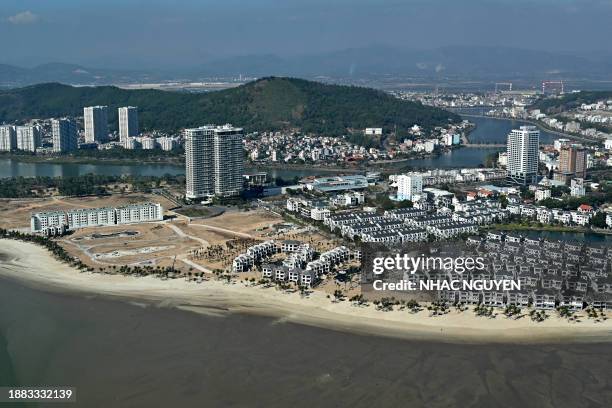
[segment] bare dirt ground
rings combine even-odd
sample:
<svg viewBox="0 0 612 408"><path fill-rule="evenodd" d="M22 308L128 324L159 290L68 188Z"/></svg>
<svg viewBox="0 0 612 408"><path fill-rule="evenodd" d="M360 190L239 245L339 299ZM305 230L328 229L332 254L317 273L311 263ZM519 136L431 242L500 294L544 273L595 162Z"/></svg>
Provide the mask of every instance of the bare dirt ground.
<svg viewBox="0 0 612 408"><path fill-rule="evenodd" d="M96 269L115 270L124 265L132 266L173 267L182 271L211 273L217 270L229 270L235 257L255 242L272 239L276 240L291 239L309 244L322 253L343 243L329 239L312 227L305 227L285 222L281 217L262 210L239 211L229 210L218 216L205 219L190 220L186 217L166 210L167 220L158 222L100 227L82 228L58 239L61 245L72 255L79 258L88 266ZM114 206L143 202L160 202L165 209L173 206L161 196L128 193L102 197L24 199L0 200L0 212L4 215L0 221L0 227L29 230L31 212ZM253 271L253 277L259 274Z"/></svg>
<svg viewBox="0 0 612 408"><path fill-rule="evenodd" d="M84 208L107 207L115 207L129 204L147 202L159 202L164 209L175 207L175 205L160 195L131 193L129 194L115 194L110 196L100 197L52 197L40 199L0 199L0 212L2 216L0 219L0 228L26 228L30 226L30 217L32 212L40 212Z"/></svg>
<svg viewBox="0 0 612 408"><path fill-rule="evenodd" d="M180 236L167 225L163 223L143 223L145 224L124 225L109 227L87 228L81 229L70 235L63 237L60 242L64 248L90 266L99 268L108 266L133 265L171 266L174 256L188 251L193 248L197 247L199 243L187 237Z"/></svg>
<svg viewBox="0 0 612 408"><path fill-rule="evenodd" d="M230 211L214 218L194 221L190 223L186 217L180 216L161 222L121 225L109 227L95 227L80 229L58 240L63 247L90 267L111 269L116 269L123 265L158 266L164 267L173 265L178 269L185 271L197 269L201 272L211 273L215 270L231 268L232 259L256 241L272 239L298 239L326 251L333 246L317 233L302 230L293 226L290 234L276 234L278 224L283 226L283 231L289 230L281 218L261 210L253 211ZM21 216L29 216L31 209L51 206L58 203L57 199L54 203L23 203L19 208L14 210L11 219ZM88 206L94 203L86 199L72 200L65 203L74 206Z"/></svg>

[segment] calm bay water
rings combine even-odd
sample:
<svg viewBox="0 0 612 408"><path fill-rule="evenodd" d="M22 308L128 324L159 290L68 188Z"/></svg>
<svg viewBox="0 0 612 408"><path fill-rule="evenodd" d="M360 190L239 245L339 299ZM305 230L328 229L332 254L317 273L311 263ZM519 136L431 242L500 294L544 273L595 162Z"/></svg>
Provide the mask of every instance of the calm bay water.
<svg viewBox="0 0 612 408"><path fill-rule="evenodd" d="M69 385L77 387L77 404L69 406L100 407L226 406L307 407L317 406L394 407L398 406L421 407L608 407L612 405L612 357L610 344L486 345L446 344L429 341L410 341L348 334L293 324L279 323L268 318L249 316L209 317L167 308L134 306L120 301L44 292L0 279L0 385Z"/></svg>
<svg viewBox="0 0 612 408"><path fill-rule="evenodd" d="M0 177L37 177L41 176L58 177L63 177L78 176L87 174L110 175L136 175L147 176L180 175L185 173L184 166L164 164L164 165L153 164L131 165L93 164L68 164L46 163L35 163L21 162L10 159L0 159ZM269 176L274 178L279 177L285 179L292 179L295 177L301 177L319 174L328 174L335 171L318 170L314 169L287 169L279 168L265 169L247 168L247 171L263 171L267 172Z"/></svg>
<svg viewBox="0 0 612 408"><path fill-rule="evenodd" d="M470 143L506 143L508 133L513 129L526 125L532 125L524 121L493 118L480 116L470 116L473 114L478 115L482 114L482 110L474 109L465 109L458 112L459 114L466 113L471 115L463 117L476 124L475 130L469 136ZM540 128L540 144L552 144L554 140L562 137Z"/></svg>
<svg viewBox="0 0 612 408"><path fill-rule="evenodd" d="M133 165L80 164L25 163L7 159L0 159L0 177L71 176L83 175L90 173L106 175L118 175L125 174L155 176L161 176L165 174L184 174L184 166L151 164ZM432 158L410 160L407 165L412 168L434 168L475 167L483 163L488 155L504 150L504 148L485 148L463 148ZM478 127L470 134L470 142L475 143L506 143L506 137L510 130L524 124L523 122L480 117L469 117ZM285 179L330 173L316 169L290 169L277 168L273 169L264 169L272 177L279 177ZM545 131L541 131L541 143L550 143L557 137ZM258 169L248 169L254 171Z"/></svg>

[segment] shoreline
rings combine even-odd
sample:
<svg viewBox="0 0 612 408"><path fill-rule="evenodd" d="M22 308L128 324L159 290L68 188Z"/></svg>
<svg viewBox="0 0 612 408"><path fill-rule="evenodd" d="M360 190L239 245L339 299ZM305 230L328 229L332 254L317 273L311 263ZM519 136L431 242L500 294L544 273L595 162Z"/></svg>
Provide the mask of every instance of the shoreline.
<svg viewBox="0 0 612 408"><path fill-rule="evenodd" d="M174 160L175 157L171 156L157 160L152 158L106 158L84 157L54 156L32 155L23 155L1 154L0 159L12 160L19 163L35 163L48 164L67 165L71 164L78 165L92 165L137 166L143 164L177 166L184 166L184 160Z"/></svg>
<svg viewBox="0 0 612 408"><path fill-rule="evenodd" d="M574 140L580 141L584 143L598 143L594 140L592 140L582 136L565 133L548 127L541 123L530 119L510 118L493 116L474 114L459 113L460 116L473 117L492 119L498 120L515 121L526 123L535 126L539 129L558 136L568 138Z"/></svg>
<svg viewBox="0 0 612 408"><path fill-rule="evenodd" d="M184 168L184 160L162 159L158 160L152 159L112 159L90 158L85 157L81 158L73 158L58 156L30 156L20 155L0 154L0 160L11 160L18 163L72 165L116 166L138 166L144 164L150 165L171 166L179 168ZM366 168L346 167L317 165L313 166L304 164L257 164L249 163L244 169L257 171L274 170L290 170L288 171L312 170L333 173L362 173L367 171Z"/></svg>
<svg viewBox="0 0 612 408"><path fill-rule="evenodd" d="M376 310L373 306L363 307L352 306L349 301L332 303L321 291L313 291L306 300L297 293L284 293L273 288L247 287L241 282L229 284L219 281L209 280L200 284L179 279L163 280L153 277L135 277L81 272L55 259L46 249L31 243L0 238L0 277L16 280L38 289L81 295L98 295L137 304L142 303L159 307L172 307L191 312L222 316L226 313L236 313L266 316L277 319L275 323L287 322L364 335L390 337L412 340L432 340L438 342L465 343L516 343L605 342L612 341L612 318L598 324L588 318L579 323L572 323L558 317L555 311L550 311L551 316L545 321L540 323L532 322L527 316L519 320L511 320L500 314L497 318L492 319L475 316L472 311L458 312L451 308L450 314L430 318L427 310L414 314L404 311L385 312Z"/></svg>

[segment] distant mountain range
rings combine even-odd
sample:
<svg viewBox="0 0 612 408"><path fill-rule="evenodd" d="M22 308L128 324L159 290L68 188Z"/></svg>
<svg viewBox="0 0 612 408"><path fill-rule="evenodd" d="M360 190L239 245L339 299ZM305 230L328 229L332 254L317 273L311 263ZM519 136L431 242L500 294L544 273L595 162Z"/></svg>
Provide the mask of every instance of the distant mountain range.
<svg viewBox="0 0 612 408"><path fill-rule="evenodd" d="M112 84L183 79L194 80L210 77L226 77L242 75L260 77L273 75L278 76L297 76L309 78L320 76L348 77L413 76L432 78L460 77L469 79L514 78L601 78L612 79L612 55L579 56L548 52L501 47L469 47L463 46L445 47L432 50L411 50L382 46L372 46L311 55L284 57L273 55L258 55L240 56L216 60L196 67L188 67L171 71L154 70L146 68L139 70L120 70L98 69L71 64L53 63L30 68L25 68L8 65L0 65L0 86L20 86L44 82L59 82L71 84Z"/></svg>
<svg viewBox="0 0 612 408"><path fill-rule="evenodd" d="M384 92L368 88L348 86L330 85L300 79L268 77L234 88L208 93L187 93L153 90L127 90L110 86L92 87L75 87L54 83L41 84L20 88L0 91L0 123L20 121L29 119L67 116L82 116L84 106L97 105L108 105L110 126L117 124L117 107L129 105L138 106L140 127L145 130L156 129L170 131L211 123L221 124L231 122L250 131L262 131L297 128L306 133L313 132L319 134L340 135L370 127L382 127L388 130L406 131L416 123L427 128L459 121L460 117L454 113L413 102L400 100Z"/></svg>
<svg viewBox="0 0 612 408"><path fill-rule="evenodd" d="M117 70L89 68L74 64L58 63L49 63L30 68L26 68L5 64L0 64L0 86L8 87L29 85L33 84L49 82L58 82L68 84L108 84L134 82L134 81L143 82L158 80L165 76L151 72L132 70Z"/></svg>
<svg viewBox="0 0 612 408"><path fill-rule="evenodd" d="M194 73L220 74L283 75L314 76L318 75L351 76L410 75L430 77L440 76L491 77L526 77L548 75L597 75L610 74L612 66L612 58L593 59L555 53L500 47L460 47L456 46L439 48L434 50L405 50L388 47L374 47L350 49L324 54L286 58L270 55L243 56L214 61L198 68Z"/></svg>

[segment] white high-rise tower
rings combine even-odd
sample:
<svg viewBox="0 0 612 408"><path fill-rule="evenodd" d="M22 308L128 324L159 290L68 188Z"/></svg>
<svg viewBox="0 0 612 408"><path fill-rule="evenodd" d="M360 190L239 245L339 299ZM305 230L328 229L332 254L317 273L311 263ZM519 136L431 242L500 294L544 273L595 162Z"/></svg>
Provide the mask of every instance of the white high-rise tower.
<svg viewBox="0 0 612 408"><path fill-rule="evenodd" d="M186 182L186 198L194 199L216 195L221 196L234 196L240 194L243 188L244 156L242 142L244 131L240 128L235 128L229 124L222 126L205 126L185 130Z"/></svg>
<svg viewBox="0 0 612 408"><path fill-rule="evenodd" d="M518 129L513 129L508 136L507 145L507 154L508 158L507 171L507 178L509 182L516 184L527 185L537 183L537 179L539 156L539 137L540 133L536 126L522 126Z"/></svg>
<svg viewBox="0 0 612 408"><path fill-rule="evenodd" d="M107 106L91 106L84 108L84 116L85 138L86 143L92 143L96 142L101 143L105 143L108 139L108 123Z"/></svg>
<svg viewBox="0 0 612 408"><path fill-rule="evenodd" d="M133 137L138 136L139 132L138 113L137 107L128 106L118 108L119 128L119 138L122 143L129 137Z"/></svg>
<svg viewBox="0 0 612 408"><path fill-rule="evenodd" d="M53 152L66 152L76 150L78 146L77 143L77 130L75 122L69 119L63 118L65 119L52 119L52 130Z"/></svg>
<svg viewBox="0 0 612 408"><path fill-rule="evenodd" d="M16 131L15 126L7 125L3 125L5 126L0 126L0 151L11 151L16 149L17 147Z"/></svg>
<svg viewBox="0 0 612 408"><path fill-rule="evenodd" d="M40 145L40 131L39 127L35 126L17 126L16 131L16 135L17 149L20 150L32 152L36 152L36 150Z"/></svg>
<svg viewBox="0 0 612 408"><path fill-rule="evenodd" d="M410 174L399 175L396 181L398 189L397 192L397 199L401 201L406 200L414 200L418 196L422 195L422 191L423 183L421 174L412 173L408 173Z"/></svg>

